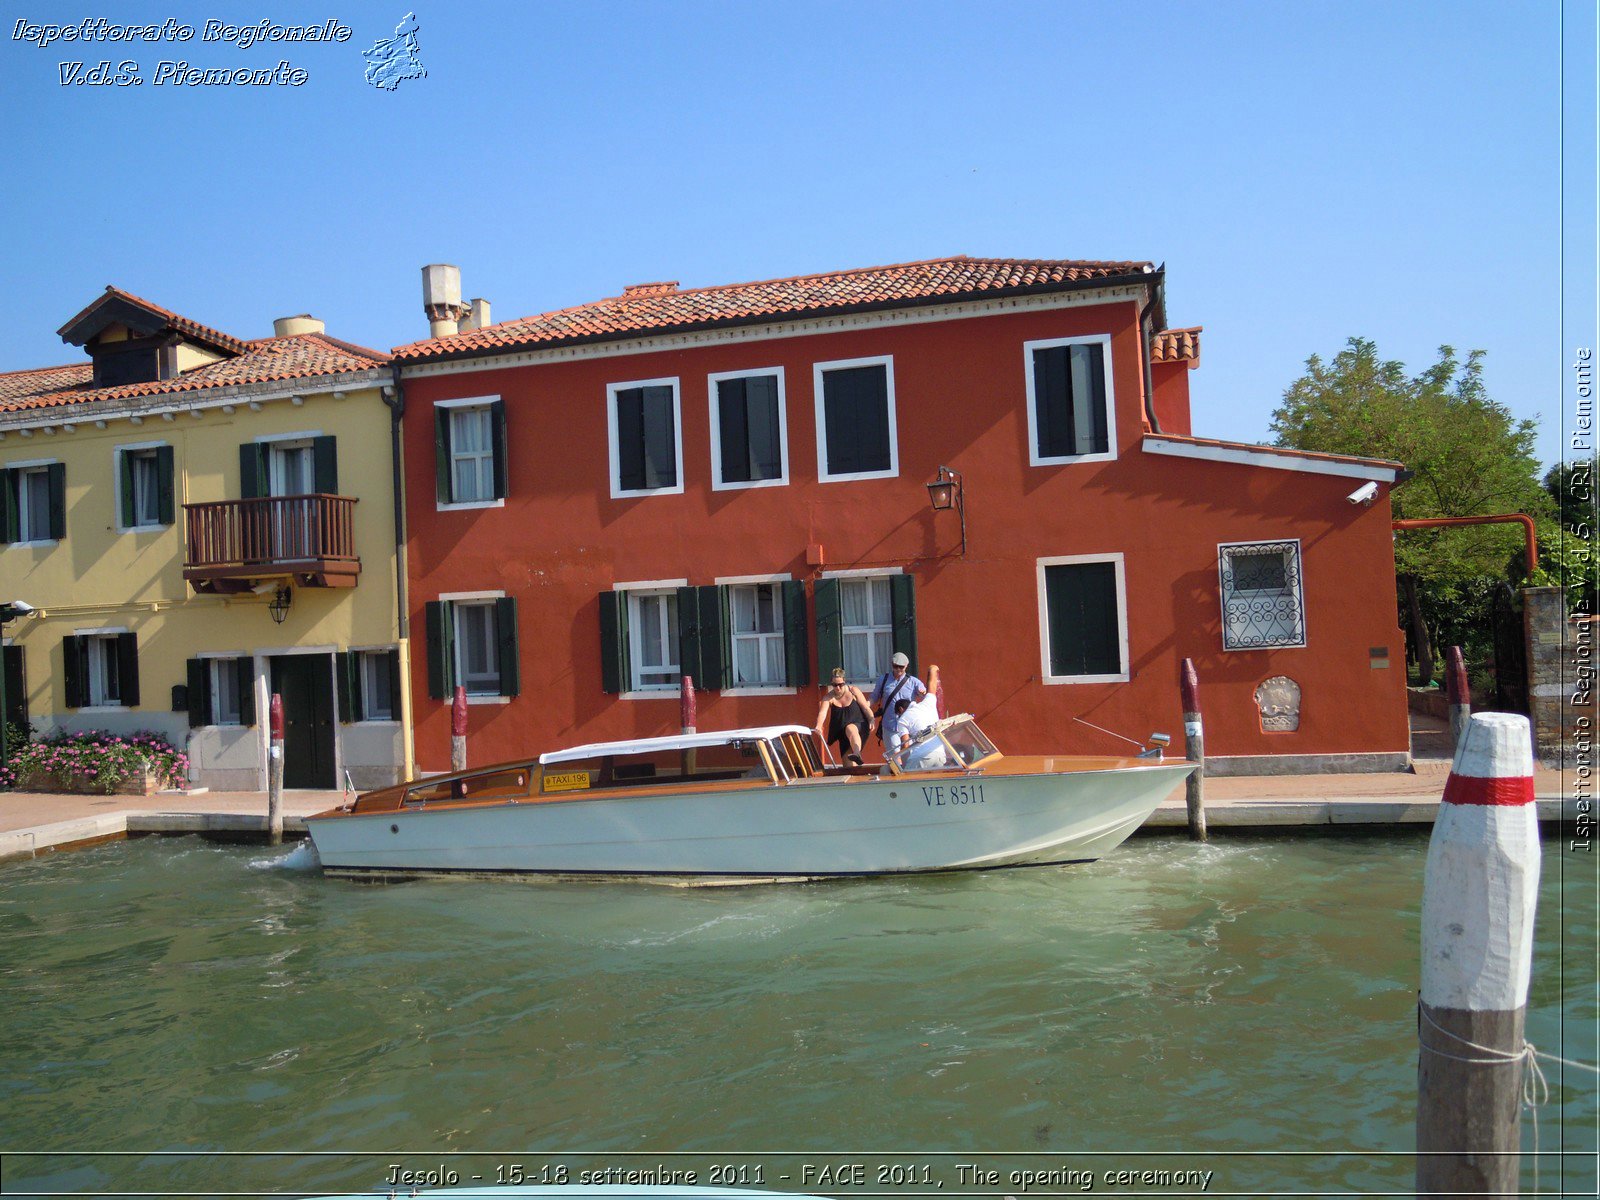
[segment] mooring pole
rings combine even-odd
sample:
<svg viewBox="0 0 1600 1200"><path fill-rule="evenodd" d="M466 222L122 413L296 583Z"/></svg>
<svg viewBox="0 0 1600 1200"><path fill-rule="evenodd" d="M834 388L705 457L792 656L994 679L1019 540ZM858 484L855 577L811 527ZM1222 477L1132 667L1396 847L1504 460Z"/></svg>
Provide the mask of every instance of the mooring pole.
<svg viewBox="0 0 1600 1200"><path fill-rule="evenodd" d="M1461 646L1449 646L1446 652L1446 693L1449 706L1449 726L1452 750L1459 748L1471 715L1470 689Z"/></svg>
<svg viewBox="0 0 1600 1200"><path fill-rule="evenodd" d="M693 677L683 674L680 686L680 698L681 732L686 735L696 732L697 713Z"/></svg>
<svg viewBox="0 0 1600 1200"><path fill-rule="evenodd" d="M1204 751L1203 725L1198 691L1199 685L1198 676L1192 659L1186 657L1182 662L1180 675L1185 741L1186 759L1199 765L1186 781L1186 798L1189 834L1192 840L1207 841L1207 830L1203 799Z"/></svg>
<svg viewBox="0 0 1600 1200"><path fill-rule="evenodd" d="M281 694L273 693L270 698L269 711L268 813L267 817L268 839L271 844L281 844L283 837L283 813L282 798L284 763L285 721Z"/></svg>
<svg viewBox="0 0 1600 1200"><path fill-rule="evenodd" d="M1531 972L1532 943L1541 856L1534 791L1531 734L1526 716L1488 712L1471 717L1445 787L1426 860L1421 926L1416 1190L1418 1194L1519 1195L1519 1113L1525 1068L1523 1026Z"/></svg>
<svg viewBox="0 0 1600 1200"><path fill-rule="evenodd" d="M467 766L467 754L466 747L468 706L465 688L459 685L454 688L452 703L451 728L451 771L458 772L465 770Z"/></svg>

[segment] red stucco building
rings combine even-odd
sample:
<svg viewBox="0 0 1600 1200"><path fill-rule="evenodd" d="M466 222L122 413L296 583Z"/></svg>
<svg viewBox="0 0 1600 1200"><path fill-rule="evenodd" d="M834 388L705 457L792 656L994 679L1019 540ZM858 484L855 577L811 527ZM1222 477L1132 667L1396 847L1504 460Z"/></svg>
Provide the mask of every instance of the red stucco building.
<svg viewBox="0 0 1600 1200"><path fill-rule="evenodd" d="M868 686L896 649L942 669L949 708L974 712L1005 750L1115 752L1120 744L1073 717L1137 738L1162 729L1182 745L1178 664L1191 656L1201 674L1208 752L1220 769L1397 768L1408 756L1402 641L1396 625L1389 494L1400 465L1212 441L1191 434L1188 377L1199 360L1199 329L1167 330L1162 271L1147 263L956 258L698 290L649 283L570 309L483 326L484 305L462 303L454 268L426 268L425 301L436 337L395 350L404 374L403 459L418 767L448 766L450 689L469 690L472 761L482 763L576 742L675 731L680 673L696 678L700 727L813 721L828 670L839 664ZM943 467L958 485L952 507L937 511L929 498Z"/></svg>

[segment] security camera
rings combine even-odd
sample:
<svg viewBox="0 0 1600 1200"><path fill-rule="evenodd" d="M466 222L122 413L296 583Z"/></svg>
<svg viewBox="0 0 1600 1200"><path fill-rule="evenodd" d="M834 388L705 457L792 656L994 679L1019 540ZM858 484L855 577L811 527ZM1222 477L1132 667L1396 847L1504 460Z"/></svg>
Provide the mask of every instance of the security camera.
<svg viewBox="0 0 1600 1200"><path fill-rule="evenodd" d="M26 615L35 611L34 607L26 602L18 600L9 602L9 606L18 615Z"/></svg>
<svg viewBox="0 0 1600 1200"><path fill-rule="evenodd" d="M1377 494L1377 483L1369 481L1347 496L1347 501L1353 505L1370 506L1373 502Z"/></svg>

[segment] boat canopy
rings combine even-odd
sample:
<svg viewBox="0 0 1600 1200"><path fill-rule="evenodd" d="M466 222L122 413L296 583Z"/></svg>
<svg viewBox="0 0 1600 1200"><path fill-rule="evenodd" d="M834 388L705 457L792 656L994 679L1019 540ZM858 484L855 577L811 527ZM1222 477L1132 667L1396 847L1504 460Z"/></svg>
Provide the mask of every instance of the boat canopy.
<svg viewBox="0 0 1600 1200"><path fill-rule="evenodd" d="M814 733L813 728L797 725L782 725L675 735L611 742L594 743L542 754L538 760L542 766L606 756L638 754L726 745L736 741L771 740L792 734L808 737Z"/></svg>

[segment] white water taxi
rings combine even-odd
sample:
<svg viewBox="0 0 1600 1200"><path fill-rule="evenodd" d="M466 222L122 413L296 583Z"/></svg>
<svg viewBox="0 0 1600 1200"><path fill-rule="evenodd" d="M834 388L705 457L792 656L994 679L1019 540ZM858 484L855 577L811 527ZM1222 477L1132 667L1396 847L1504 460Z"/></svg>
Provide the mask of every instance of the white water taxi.
<svg viewBox="0 0 1600 1200"><path fill-rule="evenodd" d="M1161 761L1158 748L1139 758L1001 755L968 713L940 720L886 764L825 766L813 730L798 726L775 726L591 744L514 762L418 780L371 792L306 821L323 869L328 875L388 879L441 874L629 877L671 883L767 882L1093 861L1123 842L1195 768L1191 763Z"/></svg>

